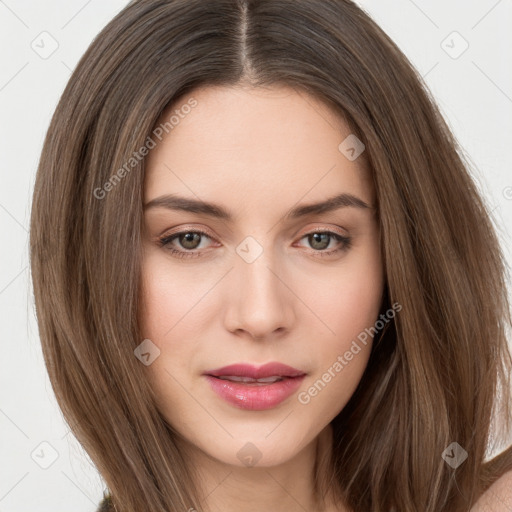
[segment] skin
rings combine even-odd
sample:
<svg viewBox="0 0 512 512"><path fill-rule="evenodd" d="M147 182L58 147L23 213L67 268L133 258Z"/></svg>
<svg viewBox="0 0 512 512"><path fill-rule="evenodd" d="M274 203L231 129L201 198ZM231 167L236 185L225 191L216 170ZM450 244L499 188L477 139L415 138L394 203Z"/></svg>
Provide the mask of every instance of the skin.
<svg viewBox="0 0 512 512"><path fill-rule="evenodd" d="M471 509L471 512L509 512L512 508L512 470L503 475L490 486L485 493L483 493Z"/></svg>
<svg viewBox="0 0 512 512"><path fill-rule="evenodd" d="M330 453L331 420L343 409L363 375L371 348L371 341L306 404L298 400L349 348L358 335L378 320L385 283L379 243L379 228L374 209L348 207L293 220L283 219L290 208L321 201L345 191L375 207L375 196L364 155L351 162L337 147L351 132L347 124L318 99L288 87L257 89L241 87L201 87L172 107L173 111L193 96L199 103L148 153L143 203L169 193L219 204L234 214L232 223L197 213L175 211L162 207L145 209L141 326L144 338L150 339L161 352L146 369L163 416L183 438L192 466L199 472L206 497L201 505L208 511L236 511L345 510L316 501L313 491L313 468L317 452ZM242 361L258 365L279 361L308 373L298 392L271 410L249 411L232 406L212 391L202 372ZM159 238L193 229L206 230L210 235L191 242L178 237L169 244L178 251L202 253L201 257L180 259L159 244ZM324 258L317 254L342 246L333 236L316 242L307 236L316 228L351 237L351 247ZM263 253L249 264L235 250L248 235L256 239ZM247 442L253 443L261 457L255 466L249 468L236 455ZM161 118L169 119L170 109Z"/></svg>

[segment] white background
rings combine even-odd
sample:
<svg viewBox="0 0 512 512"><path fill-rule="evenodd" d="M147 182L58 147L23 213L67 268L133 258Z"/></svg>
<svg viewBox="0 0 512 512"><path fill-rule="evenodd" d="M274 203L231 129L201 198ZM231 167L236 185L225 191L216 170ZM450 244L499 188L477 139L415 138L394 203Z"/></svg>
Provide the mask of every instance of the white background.
<svg viewBox="0 0 512 512"><path fill-rule="evenodd" d="M28 232L31 198L37 163L51 115L76 63L100 29L126 4L126 0L0 0L0 38L1 48L0 79L0 213L1 245L0 304L1 375L0 396L1 469L0 474L0 512L70 512L94 512L102 496L103 483L87 456L65 426L53 395L43 362L36 326L28 262ZM509 227L512 223L512 64L512 2L508 0L361 0L360 4L394 40L424 77L452 129L477 169L474 176L492 208L509 264L512 260ZM59 43L56 51L44 60L30 47L45 30ZM49 443L58 453L57 460L45 470L34 461L51 463L52 450L41 442ZM464 38L469 48L457 58L451 58L463 48Z"/></svg>

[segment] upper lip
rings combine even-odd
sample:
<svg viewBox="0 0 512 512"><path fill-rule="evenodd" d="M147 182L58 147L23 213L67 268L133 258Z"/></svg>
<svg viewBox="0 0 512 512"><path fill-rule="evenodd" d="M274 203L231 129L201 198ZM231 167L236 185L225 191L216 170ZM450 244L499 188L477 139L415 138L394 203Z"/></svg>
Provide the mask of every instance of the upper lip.
<svg viewBox="0 0 512 512"><path fill-rule="evenodd" d="M277 362L271 362L258 367L250 364L242 363L233 364L216 369L204 372L204 374L216 377L225 376L232 376L247 377L257 379L274 376L285 377L295 377L305 375L305 372L287 365Z"/></svg>

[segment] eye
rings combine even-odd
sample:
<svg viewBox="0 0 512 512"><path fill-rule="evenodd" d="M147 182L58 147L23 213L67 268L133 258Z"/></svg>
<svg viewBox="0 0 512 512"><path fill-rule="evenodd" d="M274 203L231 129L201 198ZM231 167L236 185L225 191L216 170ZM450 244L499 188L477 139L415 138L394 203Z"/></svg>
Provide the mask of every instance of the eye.
<svg viewBox="0 0 512 512"><path fill-rule="evenodd" d="M301 240L306 239L313 249L313 254L320 257L329 256L340 253L341 251L345 251L349 249L351 245L351 238L331 231L316 230L307 234L301 238ZM329 250L326 250L333 240L338 244Z"/></svg>
<svg viewBox="0 0 512 512"><path fill-rule="evenodd" d="M206 232L199 230L187 230L168 236L159 239L160 245L170 251L172 255L181 258L199 257L203 255L199 252L189 252L191 251L200 248L199 246L202 238L212 239ZM181 250L174 248L172 244L176 239L185 250Z"/></svg>
<svg viewBox="0 0 512 512"><path fill-rule="evenodd" d="M200 247L203 239L207 239L214 240L206 232L199 230L185 230L169 236L165 236L159 239L159 245L169 251L174 256L180 258L194 258L203 256L203 253L197 250L205 247ZM325 257L334 255L349 249L351 245L351 238L331 231L318 229L305 235L299 240L307 239L312 249L311 253L315 256ZM333 248L326 250L331 244L333 240L337 245ZM175 242L177 242L182 249L176 248Z"/></svg>

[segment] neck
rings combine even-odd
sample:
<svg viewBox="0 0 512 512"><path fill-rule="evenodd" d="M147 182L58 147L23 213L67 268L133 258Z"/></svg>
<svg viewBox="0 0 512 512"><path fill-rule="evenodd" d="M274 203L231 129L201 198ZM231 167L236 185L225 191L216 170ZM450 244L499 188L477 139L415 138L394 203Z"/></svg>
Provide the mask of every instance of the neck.
<svg viewBox="0 0 512 512"><path fill-rule="evenodd" d="M197 472L203 497L201 505L205 512L233 512L241 510L245 512L260 512L265 509L280 512L292 510L304 510L312 512L344 512L344 509L334 507L331 492L321 483L329 480L325 478L330 468L329 461L332 448L332 428L329 424L315 439L292 458L280 464L265 467L255 466L250 467L226 464L211 457L196 447L187 447L187 455L194 468L200 468Z"/></svg>

